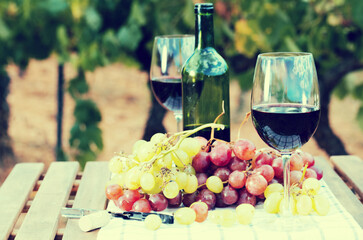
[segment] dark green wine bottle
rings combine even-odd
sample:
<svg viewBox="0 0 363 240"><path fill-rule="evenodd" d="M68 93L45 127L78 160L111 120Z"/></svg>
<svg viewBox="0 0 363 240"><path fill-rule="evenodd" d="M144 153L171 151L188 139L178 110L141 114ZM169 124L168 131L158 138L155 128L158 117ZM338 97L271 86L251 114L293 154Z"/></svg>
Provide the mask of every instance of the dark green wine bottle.
<svg viewBox="0 0 363 240"><path fill-rule="evenodd" d="M214 47L213 13L214 9L212 3L195 4L195 13L196 17L195 24L195 50L191 57L185 63L182 71L183 125L184 130L193 129L207 123L213 123L217 117L221 114L224 107L225 113L217 122L225 125L224 130L219 129L215 129L214 137L226 141L230 141L230 111L229 88L229 72L227 64L223 57L218 54ZM194 135L205 136L208 140L211 136L211 128L207 128Z"/></svg>

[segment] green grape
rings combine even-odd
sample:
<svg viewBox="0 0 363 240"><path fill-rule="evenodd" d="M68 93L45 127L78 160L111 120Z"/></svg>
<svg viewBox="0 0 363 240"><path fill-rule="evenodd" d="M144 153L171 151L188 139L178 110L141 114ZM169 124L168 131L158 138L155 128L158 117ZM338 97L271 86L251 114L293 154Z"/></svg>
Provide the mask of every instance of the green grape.
<svg viewBox="0 0 363 240"><path fill-rule="evenodd" d="M154 177L155 183L153 188L149 190L145 190L144 189L145 193L150 194L156 194L161 192L162 190L163 179L162 178L160 174L154 173Z"/></svg>
<svg viewBox="0 0 363 240"><path fill-rule="evenodd" d="M168 154L164 156L163 157L156 160L154 164L154 166L160 170L162 168L166 168L171 169L172 167L172 162L173 164L171 154Z"/></svg>
<svg viewBox="0 0 363 240"><path fill-rule="evenodd" d="M304 215L302 216L309 215L312 210L312 202L311 198L307 195L302 195L298 197L297 196L296 206L296 210L299 215Z"/></svg>
<svg viewBox="0 0 363 240"><path fill-rule="evenodd" d="M215 193L219 193L222 192L223 188L223 183L221 179L219 177L215 176L211 176L207 178L206 184L207 188L211 191Z"/></svg>
<svg viewBox="0 0 363 240"><path fill-rule="evenodd" d="M185 151L178 149L171 153L171 155L172 159L176 166L181 168L186 166L187 165L191 163L191 159Z"/></svg>
<svg viewBox="0 0 363 240"><path fill-rule="evenodd" d="M313 208L318 215L324 216L328 214L330 210L330 204L328 199L322 195L315 195L312 200L313 204Z"/></svg>
<svg viewBox="0 0 363 240"><path fill-rule="evenodd" d="M136 155L138 151L139 151L141 146L145 143L147 142L144 140L139 140L135 142L132 149L132 153Z"/></svg>
<svg viewBox="0 0 363 240"><path fill-rule="evenodd" d="M146 142L143 144L142 145L137 153L137 158L138 158L140 162L146 162L150 160L155 154L156 150L155 145L150 142Z"/></svg>
<svg viewBox="0 0 363 240"><path fill-rule="evenodd" d="M191 166L193 165L187 165L187 166L183 168L183 171L188 174L193 175L197 174L196 173L195 169Z"/></svg>
<svg viewBox="0 0 363 240"><path fill-rule="evenodd" d="M184 192L188 193L192 193L196 191L198 187L198 181L196 176L194 175L188 175L187 180L187 182L184 188Z"/></svg>
<svg viewBox="0 0 363 240"><path fill-rule="evenodd" d="M166 135L167 134L161 133L157 133L155 134L151 137L150 142L156 145L156 144L160 144L161 143L167 138Z"/></svg>
<svg viewBox="0 0 363 240"><path fill-rule="evenodd" d="M180 224L185 225L189 225L193 223L195 221L196 217L196 213L192 208L186 207L182 207L184 208L179 208L174 214L174 219Z"/></svg>
<svg viewBox="0 0 363 240"><path fill-rule="evenodd" d="M284 189L282 184L278 183L273 183L269 185L268 185L264 192L265 199L266 197L267 199L270 195L271 194L275 192L283 192Z"/></svg>
<svg viewBox="0 0 363 240"><path fill-rule="evenodd" d="M309 178L305 180L302 185L302 189L308 193L308 194L312 195L316 195L319 191L321 186L319 180L318 180L314 178Z"/></svg>
<svg viewBox="0 0 363 240"><path fill-rule="evenodd" d="M255 209L253 205L246 203L242 204L241 204L236 207L236 214L237 220L240 224L244 224L246 225L251 223L255 212Z"/></svg>
<svg viewBox="0 0 363 240"><path fill-rule="evenodd" d="M141 172L139 168L140 167L135 167L127 171L125 178L125 186L130 189L133 190L138 189L140 186L140 182Z"/></svg>
<svg viewBox="0 0 363 240"><path fill-rule="evenodd" d="M282 196L281 192L274 192L270 194L268 198L266 198L264 204L264 208L267 213L269 213L273 214L278 212L279 211L279 207L282 199L283 199L283 194Z"/></svg>
<svg viewBox="0 0 363 240"><path fill-rule="evenodd" d="M201 149L201 145L199 141L197 139L188 137L188 138L185 139L180 143L179 148L180 149L187 153L189 157L192 157L196 155Z"/></svg>
<svg viewBox="0 0 363 240"><path fill-rule="evenodd" d="M108 165L109 169L112 173L118 173L122 172L123 168L122 156L121 158L121 156L115 156L111 158Z"/></svg>
<svg viewBox="0 0 363 240"><path fill-rule="evenodd" d="M173 181L169 182L165 185L165 186L163 190L163 193L166 198L171 199L175 198L179 193L179 187L177 183Z"/></svg>
<svg viewBox="0 0 363 240"><path fill-rule="evenodd" d="M184 172L177 172L175 176L175 181L178 185L180 190L181 189L184 189L187 184L188 180L188 175Z"/></svg>
<svg viewBox="0 0 363 240"><path fill-rule="evenodd" d="M117 184L121 186L122 187L123 187L125 183L126 173L119 173L114 175L113 175L109 181L108 181L106 185Z"/></svg>
<svg viewBox="0 0 363 240"><path fill-rule="evenodd" d="M157 215L155 214L151 214L147 216L144 221L145 227L150 230L156 230L161 227L162 222L161 218Z"/></svg>
<svg viewBox="0 0 363 240"><path fill-rule="evenodd" d="M233 225L236 221L236 213L234 211L227 209L229 210L223 210L221 211L220 224L221 225L225 227L229 227Z"/></svg>
<svg viewBox="0 0 363 240"><path fill-rule="evenodd" d="M143 190L148 191L152 190L155 186L155 179L152 173L146 172L141 175L140 181L140 185Z"/></svg>

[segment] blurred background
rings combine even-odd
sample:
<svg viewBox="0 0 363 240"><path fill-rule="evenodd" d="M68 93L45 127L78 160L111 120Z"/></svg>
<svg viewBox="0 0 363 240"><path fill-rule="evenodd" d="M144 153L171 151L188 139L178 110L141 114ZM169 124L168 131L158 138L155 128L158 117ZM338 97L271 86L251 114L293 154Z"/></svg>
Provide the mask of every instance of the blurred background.
<svg viewBox="0 0 363 240"><path fill-rule="evenodd" d="M194 33L194 3L203 1L182 0L176 1L148 0L1 0L0 8L0 184L16 162L45 162L47 167L52 161L79 161L82 166L88 161L107 161L117 152L131 153L133 143L139 139L149 139L155 132L176 132L176 125L173 115L162 108L153 97L148 85L152 44L155 36L166 34ZM232 139L236 139L239 126L249 109L250 91L256 57L260 52L281 51L304 51L313 53L319 77L322 109L320 124L314 136L302 149L316 155L325 156L351 154L363 158L363 71L363 0L259 0L251 1L229 0L212 1L215 7L214 28L216 48L230 66ZM241 136L252 140L258 148L264 147L249 119L241 129Z"/></svg>

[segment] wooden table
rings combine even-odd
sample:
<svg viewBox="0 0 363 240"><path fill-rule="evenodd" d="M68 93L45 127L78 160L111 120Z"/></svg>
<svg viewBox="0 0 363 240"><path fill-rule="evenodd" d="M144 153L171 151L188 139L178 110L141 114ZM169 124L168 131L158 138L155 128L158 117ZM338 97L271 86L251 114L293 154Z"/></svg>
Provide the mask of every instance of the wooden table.
<svg viewBox="0 0 363 240"><path fill-rule="evenodd" d="M44 163L18 163L0 188L0 240L14 239L19 240L68 239L73 240L96 239L98 231L83 233L78 226L78 220L68 220L60 216L60 211L63 206L78 208L105 209L108 203L104 193L105 185L110 175L107 162L88 162L83 172L79 172L79 165L75 162L53 162L44 175ZM352 156L335 156L328 162L325 158L316 157L316 164L324 169L324 179L337 198L358 223L363 227L363 206L359 199L363 199L362 192L362 178L363 162L360 158ZM335 172L332 166L336 168L340 175ZM344 181L354 190L351 190Z"/></svg>

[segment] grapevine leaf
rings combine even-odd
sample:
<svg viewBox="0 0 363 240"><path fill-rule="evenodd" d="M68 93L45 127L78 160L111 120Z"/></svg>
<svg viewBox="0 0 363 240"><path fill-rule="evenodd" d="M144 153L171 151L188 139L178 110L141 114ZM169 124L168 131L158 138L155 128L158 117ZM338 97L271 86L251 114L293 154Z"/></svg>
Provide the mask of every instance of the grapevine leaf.
<svg viewBox="0 0 363 240"><path fill-rule="evenodd" d="M254 70L252 69L250 69L245 72L242 73L237 76L238 78L238 82L240 86L240 88L244 91L246 91L252 88L253 78Z"/></svg>
<svg viewBox="0 0 363 240"><path fill-rule="evenodd" d="M363 100L363 84L361 84L357 86L353 89L353 96L356 98L361 100L362 102Z"/></svg>
<svg viewBox="0 0 363 240"><path fill-rule="evenodd" d="M339 99L343 99L348 95L349 91L347 84L347 80L345 79L343 79L336 87L334 90L334 91L335 97L336 95Z"/></svg>
<svg viewBox="0 0 363 240"><path fill-rule="evenodd" d="M351 3L349 5L351 6L352 16L353 20L362 28L363 28L363 13L362 15L363 9L363 1L359 0L351 0Z"/></svg>
<svg viewBox="0 0 363 240"><path fill-rule="evenodd" d="M358 122L359 127L363 130L363 106L362 103L358 111L356 118Z"/></svg>
<svg viewBox="0 0 363 240"><path fill-rule="evenodd" d="M68 6L68 4L66 0L48 0L40 2L39 3L39 8L42 8L47 11L55 15L66 10Z"/></svg>
<svg viewBox="0 0 363 240"><path fill-rule="evenodd" d="M103 149L102 132L100 128L95 124L94 124L87 126L87 134L86 134L88 138L89 139L91 140L90 145L92 141L95 145L96 145L99 150L101 150Z"/></svg>
<svg viewBox="0 0 363 240"><path fill-rule="evenodd" d="M84 169L85 166L88 161L95 161L97 157L97 156L94 152L90 151L86 151L88 152L81 152L75 156L76 160L80 163L81 168Z"/></svg>
<svg viewBox="0 0 363 240"><path fill-rule="evenodd" d="M98 12L92 7L88 7L85 12L85 19L89 28L95 31L98 31L102 25L102 20Z"/></svg>
<svg viewBox="0 0 363 240"><path fill-rule="evenodd" d="M83 123L87 125L101 121L101 114L97 106L92 100L88 99L77 99L75 108L74 112L74 116L75 116L77 122Z"/></svg>
<svg viewBox="0 0 363 240"><path fill-rule="evenodd" d="M117 34L117 36L120 42L121 47L129 51L135 51L139 44L142 38L142 33L138 25L134 23L121 27Z"/></svg>
<svg viewBox="0 0 363 240"><path fill-rule="evenodd" d="M86 81L84 74L79 74L79 75L71 80L70 80L68 88L68 91L73 98L75 98L80 95L85 93L88 92L89 88L89 87Z"/></svg>
<svg viewBox="0 0 363 240"><path fill-rule="evenodd" d="M77 121L72 127L70 133L70 137L69 142L70 146L75 147L77 147L79 144L79 139L82 134L81 130L80 125Z"/></svg>
<svg viewBox="0 0 363 240"><path fill-rule="evenodd" d="M9 39L11 34L10 35L10 30L4 21L0 18L0 40L4 40L4 41Z"/></svg>

